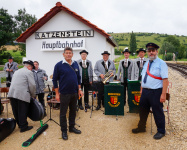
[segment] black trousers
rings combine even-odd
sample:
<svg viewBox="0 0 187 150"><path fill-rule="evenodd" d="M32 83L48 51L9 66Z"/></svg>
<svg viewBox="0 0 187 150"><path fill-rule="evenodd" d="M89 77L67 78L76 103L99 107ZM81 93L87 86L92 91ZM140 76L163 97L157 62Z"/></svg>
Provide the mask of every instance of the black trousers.
<svg viewBox="0 0 187 150"><path fill-rule="evenodd" d="M128 90L128 86L127 79L125 80L124 78L124 83L121 84L124 86L124 107L126 104L126 98L127 96L126 91ZM128 99L127 100L128 102Z"/></svg>
<svg viewBox="0 0 187 150"><path fill-rule="evenodd" d="M44 93L41 93L37 94L39 101L42 105L44 108L45 109L44 97Z"/></svg>
<svg viewBox="0 0 187 150"><path fill-rule="evenodd" d="M103 82L99 82L98 85L97 89L98 87L98 106L101 106L101 102L104 107L104 86Z"/></svg>
<svg viewBox="0 0 187 150"><path fill-rule="evenodd" d="M12 108L13 114L17 123L19 127L19 128L23 129L27 128L28 125L27 118L29 107L29 103L26 102L18 99L12 98L10 100Z"/></svg>
<svg viewBox="0 0 187 150"><path fill-rule="evenodd" d="M76 111L77 105L76 107L78 96L78 94L76 93L72 94L64 94L66 95L60 94L60 119L61 131L63 132L67 132L67 122L66 115L68 107L69 107L69 128L73 128L75 124Z"/></svg>
<svg viewBox="0 0 187 150"><path fill-rule="evenodd" d="M88 104L89 102L89 96L88 92L90 84L88 82L85 82L81 83L81 88L82 90L84 86L84 104ZM82 99L81 97L79 101L78 99L78 105L81 106L82 104Z"/></svg>
<svg viewBox="0 0 187 150"><path fill-rule="evenodd" d="M8 87L10 87L12 78L11 79L10 74L7 78L6 76L6 82L7 80L6 85Z"/></svg>
<svg viewBox="0 0 187 150"><path fill-rule="evenodd" d="M144 89L142 90L142 94L140 100L140 112L139 110L140 120L138 125L138 129L139 128L143 129L146 128L146 122L149 114L150 108L151 106L152 108L152 109L155 121L157 127L157 131L161 133L165 134L165 116L163 110L163 103L160 102L160 97L162 92L162 88L158 89L154 89L156 90L148 89Z"/></svg>

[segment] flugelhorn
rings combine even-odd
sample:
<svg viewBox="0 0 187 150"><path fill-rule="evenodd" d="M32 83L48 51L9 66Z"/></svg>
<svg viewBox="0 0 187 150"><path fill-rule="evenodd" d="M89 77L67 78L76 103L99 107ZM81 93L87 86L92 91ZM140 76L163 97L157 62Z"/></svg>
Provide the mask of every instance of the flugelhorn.
<svg viewBox="0 0 187 150"><path fill-rule="evenodd" d="M53 75L54 74L50 75L50 79L53 79Z"/></svg>
<svg viewBox="0 0 187 150"><path fill-rule="evenodd" d="M104 76L103 84L107 84L106 83L113 75L113 70L109 70Z"/></svg>

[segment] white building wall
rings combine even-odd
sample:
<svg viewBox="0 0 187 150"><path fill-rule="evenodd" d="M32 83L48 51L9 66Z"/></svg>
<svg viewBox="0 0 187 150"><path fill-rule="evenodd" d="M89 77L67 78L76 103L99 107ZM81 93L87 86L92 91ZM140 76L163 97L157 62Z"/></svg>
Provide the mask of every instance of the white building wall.
<svg viewBox="0 0 187 150"><path fill-rule="evenodd" d="M63 59L63 54L62 56L63 51L41 51L41 39L35 39L35 34L32 34L26 41L26 55L27 59L35 61L38 61L39 63L40 68L45 70L49 76L53 74L53 70L56 63ZM87 30L91 29L91 28L85 25L85 24L78 20L73 17L67 13L63 11L61 11L52 18L39 29L36 32L60 31L75 30ZM113 46L106 41L106 38L99 33L95 31L94 32L94 37L82 37L85 38L86 46L85 44L86 49L89 53L88 57L87 58L92 61L93 65L93 69L97 60L102 59L102 57L101 53L106 50L110 52L111 54L109 59L114 60L114 50ZM74 50L73 60L77 60L80 59L80 54L78 53L82 50Z"/></svg>

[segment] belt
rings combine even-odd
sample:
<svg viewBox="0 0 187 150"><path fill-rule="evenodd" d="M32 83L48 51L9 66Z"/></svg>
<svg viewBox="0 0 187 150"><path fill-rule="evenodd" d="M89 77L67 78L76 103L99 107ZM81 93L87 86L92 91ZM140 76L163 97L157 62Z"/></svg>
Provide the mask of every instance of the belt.
<svg viewBox="0 0 187 150"><path fill-rule="evenodd" d="M163 88L154 89L148 88L144 88L142 89L151 90L158 90Z"/></svg>

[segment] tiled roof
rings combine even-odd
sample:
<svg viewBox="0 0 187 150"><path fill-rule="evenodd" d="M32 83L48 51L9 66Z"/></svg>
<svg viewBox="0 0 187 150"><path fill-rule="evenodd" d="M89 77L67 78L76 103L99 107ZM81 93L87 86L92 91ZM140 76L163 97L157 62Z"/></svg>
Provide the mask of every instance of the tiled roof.
<svg viewBox="0 0 187 150"><path fill-rule="evenodd" d="M105 37L106 37L107 41L114 46L116 46L115 42L112 40L110 35L108 34L103 30L99 28L98 27L87 20L85 19L81 16L72 11L68 8L63 5L59 2L57 2L55 7L54 7L47 13L35 23L23 33L15 40L18 42L25 42L27 38L31 36L36 31L46 23L54 16L59 12L63 10L64 11L66 12L77 19L85 24L99 33Z"/></svg>

